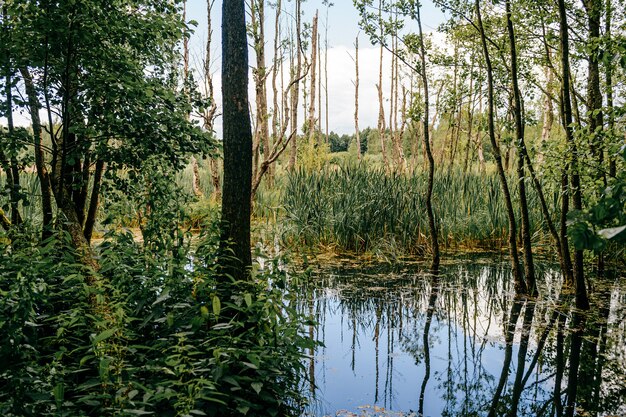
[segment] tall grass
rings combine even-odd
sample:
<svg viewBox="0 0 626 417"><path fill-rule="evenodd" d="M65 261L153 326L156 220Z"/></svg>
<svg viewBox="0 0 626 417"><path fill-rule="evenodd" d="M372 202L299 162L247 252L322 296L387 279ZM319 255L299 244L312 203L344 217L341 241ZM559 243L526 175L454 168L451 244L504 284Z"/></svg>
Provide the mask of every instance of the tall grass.
<svg viewBox="0 0 626 417"><path fill-rule="evenodd" d="M347 166L336 168L328 168L318 172L299 171L289 176L284 189L283 202L286 214L287 236L294 244L336 246L340 249L359 252L383 250L392 250L412 254L421 253L428 249L428 226L425 208L425 197L427 178L425 174L390 174L381 169L374 169L361 166ZM435 179L433 194L433 204L441 240L446 247L466 245L493 248L505 243L508 231L508 224L499 180L495 174L463 174L459 172L439 173ZM529 194L529 203L535 243L545 238L544 226L536 195L532 189ZM515 183L511 179L510 186L516 201L517 195Z"/></svg>
<svg viewBox="0 0 626 417"><path fill-rule="evenodd" d="M29 225L40 227L42 220L41 190L39 181L35 172L20 172L20 192L23 197L19 206L20 213L24 221ZM0 207L8 207L10 201L9 194L6 182L6 174L0 171Z"/></svg>

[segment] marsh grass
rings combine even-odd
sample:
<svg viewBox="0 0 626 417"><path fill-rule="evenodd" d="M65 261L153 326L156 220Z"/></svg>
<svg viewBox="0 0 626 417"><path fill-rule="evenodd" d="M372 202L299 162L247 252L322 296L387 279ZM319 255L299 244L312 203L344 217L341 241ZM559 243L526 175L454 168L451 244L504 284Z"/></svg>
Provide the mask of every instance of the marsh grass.
<svg viewBox="0 0 626 417"><path fill-rule="evenodd" d="M388 173L381 169L355 165L329 168L316 172L297 171L286 178L282 201L285 209L287 238L293 246L301 245L312 246L335 246L342 250L360 253L377 251L410 254L423 254L429 250L427 217L425 210L425 197L427 178L423 173L409 174ZM433 204L441 240L445 247L477 247L495 249L505 244L508 228L504 202L498 178L495 174L466 174L456 171L436 175L433 193ZM534 190L530 190L529 198L533 238L536 244L548 238L546 233ZM509 183L517 207L517 191L512 179ZM551 200L557 205L558 197Z"/></svg>

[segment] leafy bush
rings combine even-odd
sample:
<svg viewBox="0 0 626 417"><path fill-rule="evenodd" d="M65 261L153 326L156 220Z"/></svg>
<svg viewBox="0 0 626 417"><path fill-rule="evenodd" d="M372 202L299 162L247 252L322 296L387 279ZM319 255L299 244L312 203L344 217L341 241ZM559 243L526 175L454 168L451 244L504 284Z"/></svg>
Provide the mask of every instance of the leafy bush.
<svg viewBox="0 0 626 417"><path fill-rule="evenodd" d="M304 349L312 344L301 329L307 320L293 308L286 291L287 275L274 266L256 275L252 282L233 283L230 297L218 298L216 290L215 232L204 237L196 254L188 251L184 257L152 245L148 251L129 232L109 236L99 248L102 288L94 288L88 278L93 273L77 263L65 236L58 236L41 245L24 245L18 249L5 245L0 248L0 353L3 359L0 368L0 414L7 416L82 416L90 415L227 416L298 415L306 400L299 390L305 372L302 363Z"/></svg>

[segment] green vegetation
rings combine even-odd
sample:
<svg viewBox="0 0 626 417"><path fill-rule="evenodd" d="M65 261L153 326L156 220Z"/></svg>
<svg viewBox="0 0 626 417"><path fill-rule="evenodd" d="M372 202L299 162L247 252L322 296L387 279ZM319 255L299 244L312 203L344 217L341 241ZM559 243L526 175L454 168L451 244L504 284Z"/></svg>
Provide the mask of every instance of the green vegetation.
<svg viewBox="0 0 626 417"><path fill-rule="evenodd" d="M424 174L389 174L380 169L366 167L361 165L328 168L318 172L299 171L289 176L283 194L283 200L287 224L287 236L293 246L301 244L312 246L318 245L356 252L378 252L396 254L424 254L428 249L428 227L424 201L426 178ZM476 247L496 249L505 245L507 234L507 224L501 192L496 175L463 174L456 171L450 174L440 174L435 177L434 198L433 205L438 218L440 240L447 248ZM530 193L533 242L537 244L545 243L548 237L534 193ZM552 204L557 208L558 200L556 195Z"/></svg>
<svg viewBox="0 0 626 417"><path fill-rule="evenodd" d="M314 384L315 374L303 364L316 345L313 308L303 309L294 287L302 283L296 265L285 262L286 254L326 251L423 262L430 257L429 278L436 285L442 258L463 250L507 250L511 278L502 289L530 305L550 285L538 286L533 256L546 252L558 259L563 281L557 291L575 294L575 308L588 311L594 304L594 283L626 266L626 128L626 13L613 1L558 2L433 0L447 17L435 36L422 32L422 21L432 24L418 0L353 0L352 16L369 40L359 57L356 35L353 66L328 70L329 0L322 0L326 18L316 10L311 21L304 0L230 0L221 2L221 67L213 65L213 0L206 0L206 41L199 55L189 49L196 23L186 0L3 0L0 9L0 356L0 414L10 416L298 416L307 400L302 381ZM578 369L571 369L564 414L574 415ZM505 366L488 415L496 415L510 369ZM424 335L427 340L438 294L431 291ZM359 107L359 94L371 101L376 92L379 117L372 116L373 102ZM521 305L508 314L515 329ZM514 393L510 415L515 414L519 392ZM220 86L214 85L215 72L221 70ZM513 339L505 340L510 361Z"/></svg>
<svg viewBox="0 0 626 417"><path fill-rule="evenodd" d="M0 242L0 354L3 359L0 369L0 413L5 416L157 415L162 416L200 415L221 416L240 414L255 416L298 415L304 403L304 397L298 390L304 376L301 359L304 349L312 345L299 326L305 320L293 308L281 289L288 284L285 273L276 268L278 260L268 260L268 268L256 274L253 281L233 284L233 300L218 300L215 290L216 267L214 258L217 242L214 230L202 237L199 249L191 253L187 237L179 251L161 250L135 242L131 233L111 234L98 249L102 275L108 279L108 284L94 289L88 282L90 271L77 262L70 241L62 234L41 244L21 240L19 251ZM92 298L106 299L108 309L101 320L93 313Z"/></svg>

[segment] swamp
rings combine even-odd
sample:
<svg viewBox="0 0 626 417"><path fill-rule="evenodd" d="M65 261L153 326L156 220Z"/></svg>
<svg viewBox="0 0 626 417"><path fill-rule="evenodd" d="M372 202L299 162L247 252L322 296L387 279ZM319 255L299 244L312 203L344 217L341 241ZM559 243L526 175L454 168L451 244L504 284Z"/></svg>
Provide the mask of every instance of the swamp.
<svg viewBox="0 0 626 417"><path fill-rule="evenodd" d="M0 0L0 415L10 417L112 416L221 417L626 416L626 7L618 0L340 0Z"/></svg>

